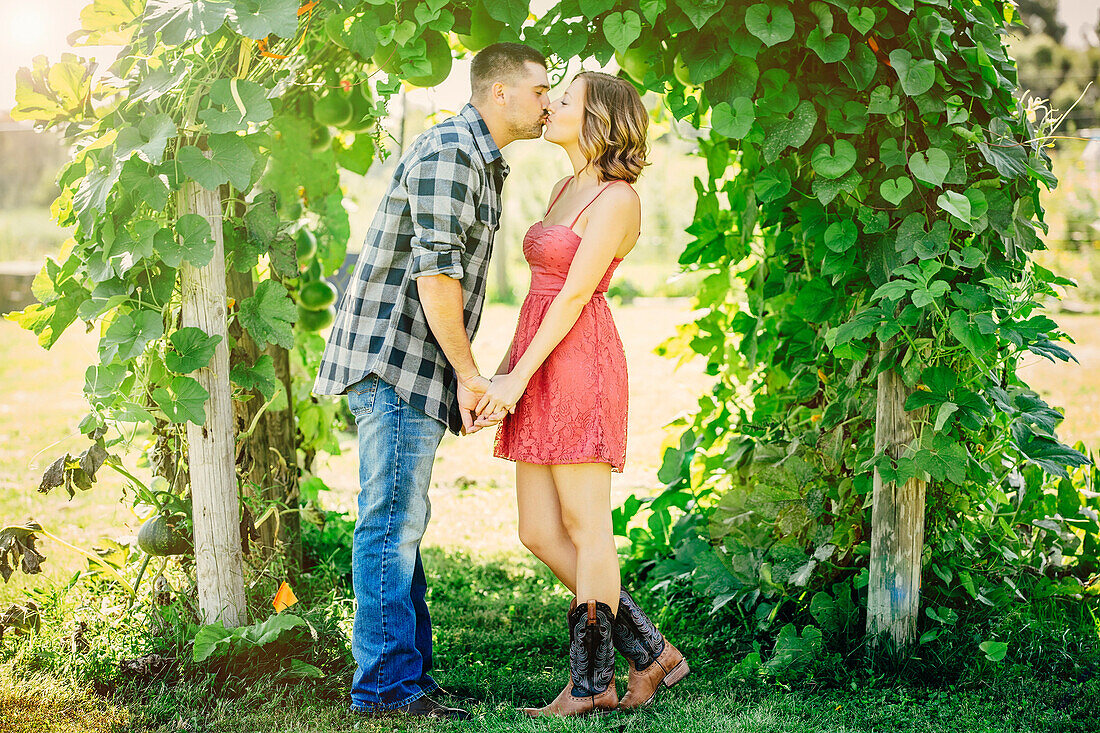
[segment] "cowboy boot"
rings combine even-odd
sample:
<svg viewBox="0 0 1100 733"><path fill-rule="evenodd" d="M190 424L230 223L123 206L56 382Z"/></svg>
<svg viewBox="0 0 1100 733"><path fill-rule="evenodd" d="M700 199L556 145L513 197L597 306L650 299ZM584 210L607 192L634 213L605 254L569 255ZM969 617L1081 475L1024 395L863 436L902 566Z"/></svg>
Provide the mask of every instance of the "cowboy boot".
<svg viewBox="0 0 1100 733"><path fill-rule="evenodd" d="M570 647L569 651L571 680L550 704L541 708L526 708L522 711L531 717L548 716L571 716L610 712L616 709L619 702L614 680L614 648L612 640L613 612L609 605L590 599L585 605L572 608L567 617L570 636Z"/></svg>
<svg viewBox="0 0 1100 733"><path fill-rule="evenodd" d="M624 587L620 594L619 608L613 624L613 638L615 649L629 661L628 689L618 706L623 709L635 708L650 704L655 698L662 685L670 688L688 674L690 668L685 658L661 633L639 607Z"/></svg>

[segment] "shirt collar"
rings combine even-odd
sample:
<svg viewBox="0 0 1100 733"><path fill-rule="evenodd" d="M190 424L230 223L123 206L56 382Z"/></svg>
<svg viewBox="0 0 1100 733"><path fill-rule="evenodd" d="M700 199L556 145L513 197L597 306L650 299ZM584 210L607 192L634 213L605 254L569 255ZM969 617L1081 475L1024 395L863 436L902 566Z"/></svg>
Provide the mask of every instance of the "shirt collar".
<svg viewBox="0 0 1100 733"><path fill-rule="evenodd" d="M458 114L467 122L473 133L476 145L485 163L490 164L499 160L503 175L508 175L509 167L503 158L502 154L491 135L485 122L481 115L473 104L467 103Z"/></svg>

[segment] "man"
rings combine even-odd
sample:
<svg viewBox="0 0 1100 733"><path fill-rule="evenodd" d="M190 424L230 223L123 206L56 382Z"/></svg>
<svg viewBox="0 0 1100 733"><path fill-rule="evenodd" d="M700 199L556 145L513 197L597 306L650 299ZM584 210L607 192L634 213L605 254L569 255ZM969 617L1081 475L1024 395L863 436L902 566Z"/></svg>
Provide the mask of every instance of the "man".
<svg viewBox="0 0 1100 733"><path fill-rule="evenodd" d="M467 711L442 706L428 696L440 687L432 678L432 639L420 545L430 514L428 491L434 455L447 427L458 434L486 426L485 418L475 423L474 408L490 382L479 373L469 346L480 319L494 234L499 226L501 188L509 170L499 150L514 140L540 138L549 102L545 57L525 45L501 43L487 47L476 56L471 67L471 101L457 115L427 130L404 152L370 228L354 274L338 310L313 390L317 394L345 394L357 423L360 455L358 517L353 540L353 584L357 605L351 646L358 666L351 687L351 710L371 714L399 711L413 715L467 719Z"/></svg>

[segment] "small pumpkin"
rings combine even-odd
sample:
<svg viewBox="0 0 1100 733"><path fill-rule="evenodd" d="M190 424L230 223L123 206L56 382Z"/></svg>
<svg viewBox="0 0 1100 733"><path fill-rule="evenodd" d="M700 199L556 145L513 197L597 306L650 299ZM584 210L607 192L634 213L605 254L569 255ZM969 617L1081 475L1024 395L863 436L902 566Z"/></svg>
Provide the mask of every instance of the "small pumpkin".
<svg viewBox="0 0 1100 733"><path fill-rule="evenodd" d="M186 554L192 551L192 541L172 523L170 515L158 514L143 523L139 530L137 540L139 546L144 552L154 556L169 556Z"/></svg>

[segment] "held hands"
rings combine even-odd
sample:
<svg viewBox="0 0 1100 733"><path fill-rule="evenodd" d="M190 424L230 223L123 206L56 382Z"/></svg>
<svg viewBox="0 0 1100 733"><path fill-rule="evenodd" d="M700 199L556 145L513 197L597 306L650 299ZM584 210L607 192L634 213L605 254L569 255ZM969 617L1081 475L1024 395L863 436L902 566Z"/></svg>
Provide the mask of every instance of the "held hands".
<svg viewBox="0 0 1100 733"><path fill-rule="evenodd" d="M513 413L516 405L526 389L528 381L513 372L504 374L499 374L493 377L488 388L477 403L476 410L480 421L484 419L490 419L497 423L506 414Z"/></svg>
<svg viewBox="0 0 1100 733"><path fill-rule="evenodd" d="M457 392L460 414L463 425L463 434L469 435L492 423L481 424L480 416L475 424L476 407L490 385L490 379L479 375L465 380L459 379Z"/></svg>

